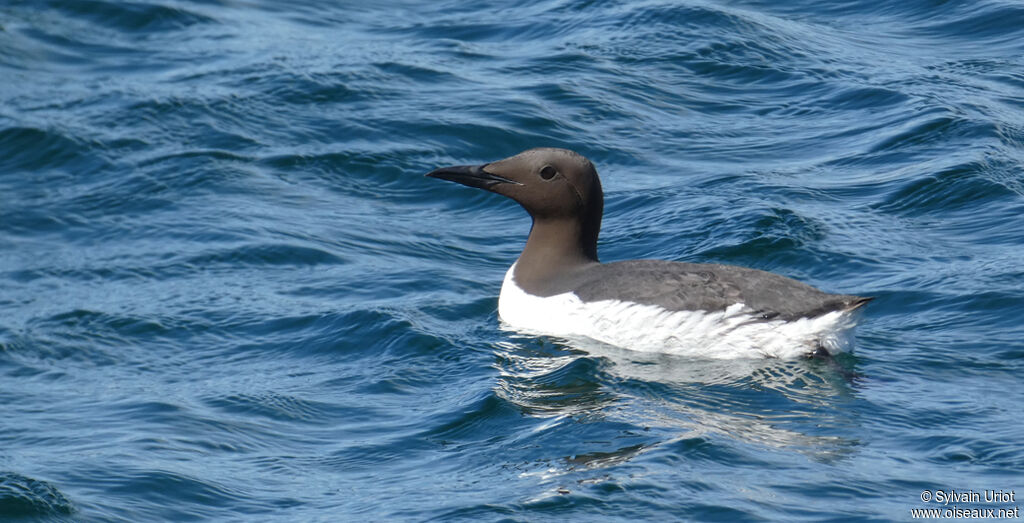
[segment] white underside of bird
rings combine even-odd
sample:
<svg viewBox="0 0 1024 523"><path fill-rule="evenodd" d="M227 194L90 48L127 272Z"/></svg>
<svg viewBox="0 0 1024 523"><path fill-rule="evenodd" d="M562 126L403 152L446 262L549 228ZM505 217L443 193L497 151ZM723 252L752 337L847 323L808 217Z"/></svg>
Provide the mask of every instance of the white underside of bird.
<svg viewBox="0 0 1024 523"><path fill-rule="evenodd" d="M657 306L614 300L585 302L572 292L543 297L528 294L515 283L513 265L506 274L499 298L499 317L515 330L569 338L584 337L631 350L666 353L692 357L720 359L755 358L790 358L808 355L822 348L833 354L847 350L850 345L848 333L856 323L856 314L848 311L833 311L819 316L788 321L762 319L742 303L736 303L720 311L671 311Z"/></svg>

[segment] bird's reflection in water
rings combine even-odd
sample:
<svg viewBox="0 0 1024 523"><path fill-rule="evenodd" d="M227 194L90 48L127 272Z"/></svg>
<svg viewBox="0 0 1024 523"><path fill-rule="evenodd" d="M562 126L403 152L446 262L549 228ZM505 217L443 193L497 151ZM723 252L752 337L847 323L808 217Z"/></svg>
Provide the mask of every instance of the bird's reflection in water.
<svg viewBox="0 0 1024 523"><path fill-rule="evenodd" d="M535 430L569 430L571 424L604 424L620 435L601 438L605 442L592 452L568 456L551 456L560 463L529 472L547 477L582 469L599 470L626 462L654 449L677 445L687 449L703 443L753 445L770 450L797 452L817 461L838 461L858 447L858 441L837 434L849 434L856 422L842 405L856 399L849 369L852 360L692 360L664 354L635 352L587 340L571 340L513 335L496 347L497 394L527 414L548 419Z"/></svg>

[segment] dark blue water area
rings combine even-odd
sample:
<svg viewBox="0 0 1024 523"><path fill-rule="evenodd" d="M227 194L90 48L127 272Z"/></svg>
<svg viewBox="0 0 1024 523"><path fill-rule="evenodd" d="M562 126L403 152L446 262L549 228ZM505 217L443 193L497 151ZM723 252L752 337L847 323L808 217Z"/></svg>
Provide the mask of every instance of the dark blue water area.
<svg viewBox="0 0 1024 523"><path fill-rule="evenodd" d="M913 509L953 507L921 499L923 491L1024 491L1024 7L1012 1L767 2L641 1L416 2L0 0L0 521L216 521L906 520ZM496 312L498 290L529 232L529 217L512 201L422 176L438 166L493 161L536 146L571 147L595 161L607 195L600 253L604 261L639 258L736 264L781 273L830 291L875 296L862 317L852 353L829 360L697 360L520 334L502 327ZM955 502L961 508L1012 508L1024 502Z"/></svg>

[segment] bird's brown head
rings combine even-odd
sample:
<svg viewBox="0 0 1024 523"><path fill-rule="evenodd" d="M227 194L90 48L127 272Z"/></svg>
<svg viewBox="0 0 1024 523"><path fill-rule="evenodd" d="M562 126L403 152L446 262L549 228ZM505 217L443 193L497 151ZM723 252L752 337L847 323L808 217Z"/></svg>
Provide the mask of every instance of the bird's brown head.
<svg viewBox="0 0 1024 523"><path fill-rule="evenodd" d="M429 172L427 176L451 181L472 187L484 189L511 198L517 202L533 217L535 225L546 222L575 221L581 236L580 240L586 255L596 261L596 245L603 209L603 194L599 178L593 164L586 158L570 150L554 148L534 148L505 159L481 165L445 167Z"/></svg>

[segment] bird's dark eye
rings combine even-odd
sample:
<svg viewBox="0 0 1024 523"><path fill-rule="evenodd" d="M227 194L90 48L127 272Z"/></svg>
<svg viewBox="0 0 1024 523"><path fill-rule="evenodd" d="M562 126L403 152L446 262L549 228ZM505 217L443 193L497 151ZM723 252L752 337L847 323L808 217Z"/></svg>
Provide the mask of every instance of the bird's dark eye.
<svg viewBox="0 0 1024 523"><path fill-rule="evenodd" d="M546 180L550 180L557 174L557 170L553 166L549 165L545 165L540 171L540 175L542 179Z"/></svg>

